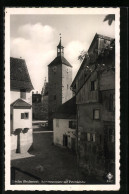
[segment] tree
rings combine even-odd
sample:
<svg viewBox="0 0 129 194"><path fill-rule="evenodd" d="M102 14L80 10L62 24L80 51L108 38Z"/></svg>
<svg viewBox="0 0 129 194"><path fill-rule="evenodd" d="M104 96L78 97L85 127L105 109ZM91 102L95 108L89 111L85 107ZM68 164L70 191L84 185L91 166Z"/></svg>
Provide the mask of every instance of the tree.
<svg viewBox="0 0 129 194"><path fill-rule="evenodd" d="M108 14L110 15L106 15L103 21L106 22L104 21L108 21L108 24L111 25L114 20L115 22L115 15L113 14Z"/></svg>

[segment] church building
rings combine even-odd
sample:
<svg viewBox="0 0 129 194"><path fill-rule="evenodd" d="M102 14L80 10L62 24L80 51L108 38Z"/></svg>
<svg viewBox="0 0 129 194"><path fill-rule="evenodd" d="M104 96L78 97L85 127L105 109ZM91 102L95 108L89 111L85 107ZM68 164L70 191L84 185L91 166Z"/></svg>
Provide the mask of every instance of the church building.
<svg viewBox="0 0 129 194"><path fill-rule="evenodd" d="M49 126L52 130L53 128L53 115L56 111L59 106L67 101L72 98L72 91L70 90L70 86L72 82L72 65L65 59L64 54L64 48L62 45L61 38L60 36L60 41L57 47L57 56L48 66L48 81L49 85L48 100L48 120Z"/></svg>

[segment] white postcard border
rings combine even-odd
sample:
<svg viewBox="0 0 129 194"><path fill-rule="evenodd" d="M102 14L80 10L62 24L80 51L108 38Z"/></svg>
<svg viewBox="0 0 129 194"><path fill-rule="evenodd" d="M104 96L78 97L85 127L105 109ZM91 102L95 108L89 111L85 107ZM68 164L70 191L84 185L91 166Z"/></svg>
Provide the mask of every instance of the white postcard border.
<svg viewBox="0 0 129 194"><path fill-rule="evenodd" d="M85 190L90 191L90 190L94 191L98 191L98 190L102 191L107 190L107 191L114 190L119 190L120 186L120 131L120 41L120 9L118 8L76 8L78 7L72 8L63 8L59 7L61 8L5 8L5 190L20 190L24 191L31 190L36 191L34 190L44 191L42 190L49 191L83 191ZM115 148L116 166L115 164L116 174L116 184L100 185L45 185L11 185L10 182L10 15L14 14L67 14L92 14L90 15L97 14L115 14L115 45L116 45L115 49L115 54L116 60L115 67L115 106L116 110L115 115L115 130L116 134L115 139L116 144Z"/></svg>

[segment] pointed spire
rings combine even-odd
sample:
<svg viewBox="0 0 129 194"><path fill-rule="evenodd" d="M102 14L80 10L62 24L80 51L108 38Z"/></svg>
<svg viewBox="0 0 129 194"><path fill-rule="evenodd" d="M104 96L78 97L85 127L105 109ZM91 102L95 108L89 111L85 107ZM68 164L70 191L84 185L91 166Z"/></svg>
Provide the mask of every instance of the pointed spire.
<svg viewBox="0 0 129 194"><path fill-rule="evenodd" d="M59 34L60 36L60 41L58 45L58 49L60 46L60 49L62 45L61 44L61 33Z"/></svg>
<svg viewBox="0 0 129 194"><path fill-rule="evenodd" d="M44 95L44 93L46 85L46 76L44 80L44 85L42 89L42 93L41 91L42 95Z"/></svg>
<svg viewBox="0 0 129 194"><path fill-rule="evenodd" d="M60 39L59 43L57 47L57 56L64 56L64 47L62 45L61 40L62 36L61 38L61 33L58 35L60 35Z"/></svg>

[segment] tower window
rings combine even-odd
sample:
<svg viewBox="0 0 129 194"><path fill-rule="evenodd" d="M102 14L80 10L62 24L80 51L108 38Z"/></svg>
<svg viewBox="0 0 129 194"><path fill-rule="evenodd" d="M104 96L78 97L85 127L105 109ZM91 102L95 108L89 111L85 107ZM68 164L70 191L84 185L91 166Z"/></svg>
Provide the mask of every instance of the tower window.
<svg viewBox="0 0 129 194"><path fill-rule="evenodd" d="M57 68L55 67L57 66L53 67L53 72L55 73Z"/></svg>

